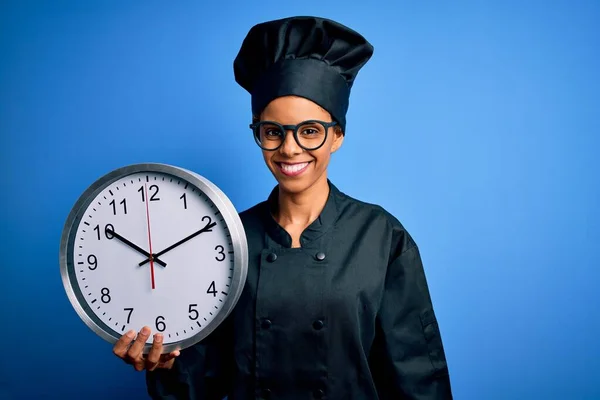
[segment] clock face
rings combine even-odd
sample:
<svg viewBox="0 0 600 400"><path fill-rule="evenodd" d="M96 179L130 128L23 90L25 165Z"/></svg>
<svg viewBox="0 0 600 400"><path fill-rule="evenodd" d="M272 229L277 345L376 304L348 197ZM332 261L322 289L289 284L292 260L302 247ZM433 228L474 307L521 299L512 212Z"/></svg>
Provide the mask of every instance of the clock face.
<svg viewBox="0 0 600 400"><path fill-rule="evenodd" d="M231 210L216 200L223 198L215 196L209 186L200 188L198 182L186 175L145 169L141 171L117 175L88 194L79 209L74 209L75 217L68 234L65 262L68 289L76 299L71 300L84 320L106 339L113 341L131 329L138 331L144 326L149 326L153 333L163 333L165 348L182 348L195 343L215 328L232 308L240 291L244 276L244 246L239 246L243 236ZM146 350L154 338L150 335Z"/></svg>

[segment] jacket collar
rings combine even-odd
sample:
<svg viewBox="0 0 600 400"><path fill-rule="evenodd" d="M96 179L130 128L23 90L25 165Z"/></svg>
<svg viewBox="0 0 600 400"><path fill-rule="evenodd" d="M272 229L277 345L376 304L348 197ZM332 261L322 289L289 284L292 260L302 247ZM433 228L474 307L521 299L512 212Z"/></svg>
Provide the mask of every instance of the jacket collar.
<svg viewBox="0 0 600 400"><path fill-rule="evenodd" d="M334 186L328 178L329 194L326 203L318 218L317 218L305 229L300 238L301 247L310 247L311 243L317 240L331 228L337 220L339 207L338 203L341 192ZM270 238L282 246L289 248L292 244L292 238L277 222L273 216L278 206L279 188L277 184L271 192L266 202L265 212L266 230Z"/></svg>

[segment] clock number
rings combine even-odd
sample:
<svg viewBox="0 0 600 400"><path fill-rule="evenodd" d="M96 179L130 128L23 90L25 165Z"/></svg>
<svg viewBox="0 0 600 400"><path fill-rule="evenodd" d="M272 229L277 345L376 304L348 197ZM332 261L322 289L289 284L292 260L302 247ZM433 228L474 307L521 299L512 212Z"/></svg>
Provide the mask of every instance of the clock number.
<svg viewBox="0 0 600 400"><path fill-rule="evenodd" d="M216 260L220 262L225 260L226 257L224 251L224 247L220 245L218 245L214 248L219 252L218 254L222 256L222 258L216 257L215 258Z"/></svg>
<svg viewBox="0 0 600 400"><path fill-rule="evenodd" d="M159 315L156 319L155 324L157 330L161 332L163 332L166 328L166 324L162 321L164 321L164 317L160 316Z"/></svg>
<svg viewBox="0 0 600 400"><path fill-rule="evenodd" d="M97 258L95 255L91 254L90 254L87 259L89 266L87 267L91 270L95 270L97 267Z"/></svg>
<svg viewBox="0 0 600 400"><path fill-rule="evenodd" d="M155 189L155 191L150 198L150 201L157 201L161 199L157 197L156 197L159 191L159 187L156 185L154 184L149 187L149 190L151 190ZM141 186L138 190L141 194L142 202L145 202L145 199L144 186Z"/></svg>
<svg viewBox="0 0 600 400"><path fill-rule="evenodd" d="M105 230L104 230L106 238L109 239L109 240L114 238L114 236L108 232L108 228L109 229L112 231L114 231L114 227L112 224L108 224L105 226ZM93 230L97 232L97 239L100 240L101 238L100 234L100 230L99 225L95 225L97 226Z"/></svg>
<svg viewBox="0 0 600 400"><path fill-rule="evenodd" d="M128 311L127 322L128 323L130 323L130 318L132 313L134 309L132 308L124 308L124 311Z"/></svg>
<svg viewBox="0 0 600 400"><path fill-rule="evenodd" d="M109 294L110 293L108 288L103 288L101 291L102 296L101 297L101 301L104 303L109 303L111 300L111 298Z"/></svg>
<svg viewBox="0 0 600 400"><path fill-rule="evenodd" d="M208 294L213 294L213 297L216 297L217 292L215 288L215 283L213 280L209 287L207 291Z"/></svg>
<svg viewBox="0 0 600 400"><path fill-rule="evenodd" d="M183 200L184 209L187 209L187 206L186 193L182 193L184 194L179 198Z"/></svg>
<svg viewBox="0 0 600 400"><path fill-rule="evenodd" d="M196 305L198 304L190 304L189 307L189 313L190 313L189 317L191 320L195 320L199 317L199 313L198 312L194 307L198 306ZM195 316L192 316L193 315Z"/></svg>
<svg viewBox="0 0 600 400"><path fill-rule="evenodd" d="M150 201L157 201L161 199L157 197L155 198L159 191L159 187L156 185L151 185L149 188L149 190L155 189L155 190L154 194L150 197Z"/></svg>
<svg viewBox="0 0 600 400"><path fill-rule="evenodd" d="M208 219L207 225L211 224L212 222L211 218L209 217L211 216L204 216L202 219L203 222L206 219Z"/></svg>
<svg viewBox="0 0 600 400"><path fill-rule="evenodd" d="M109 240L114 238L114 236L113 234L108 232L109 228L110 230L110 231L114 232L114 226L111 224L107 224L105 227L105 235L108 240L109 238Z"/></svg>
<svg viewBox="0 0 600 400"><path fill-rule="evenodd" d="M117 209L115 200L114 199L108 204L112 205L113 209L113 215L116 215L117 213ZM127 213L126 199L124 198L119 204L123 205L124 213L124 214L128 214Z"/></svg>

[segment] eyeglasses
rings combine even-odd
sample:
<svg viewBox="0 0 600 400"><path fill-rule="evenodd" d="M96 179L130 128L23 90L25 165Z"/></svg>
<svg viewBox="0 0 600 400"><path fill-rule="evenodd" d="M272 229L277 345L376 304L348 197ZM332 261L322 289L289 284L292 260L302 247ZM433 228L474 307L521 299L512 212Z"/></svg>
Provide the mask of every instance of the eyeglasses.
<svg viewBox="0 0 600 400"><path fill-rule="evenodd" d="M322 146L326 141L329 128L335 126L336 122L327 122L316 120L308 120L296 125L283 125L273 121L262 121L248 125L253 131L255 140L259 146L264 150L273 151L279 149L284 142L288 131L292 131L294 137L298 145L302 148L308 151L316 150Z"/></svg>

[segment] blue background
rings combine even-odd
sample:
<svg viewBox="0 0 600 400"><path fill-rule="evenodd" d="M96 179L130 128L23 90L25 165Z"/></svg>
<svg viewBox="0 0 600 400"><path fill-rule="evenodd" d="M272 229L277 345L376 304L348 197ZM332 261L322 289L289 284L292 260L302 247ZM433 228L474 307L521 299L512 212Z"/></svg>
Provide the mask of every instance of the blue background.
<svg viewBox="0 0 600 400"><path fill-rule="evenodd" d="M93 334L78 318L67 299L59 276L58 247L62 226L76 198L98 177L122 165L147 161L171 163L197 171L223 188L240 211L264 199L275 183L249 133L250 98L233 80L232 62L249 27L260 21L296 14L317 14L339 20L364 34L375 46L375 55L359 75L352 94L345 145L333 158L329 176L340 189L360 199L381 204L402 221L420 246L447 353L456 399L600 399L599 239L600 235L599 121L600 101L600 3L592 1L396 2L303 1L219 2L87 1L3 1L0 10L1 255L0 399L71 399L145 398L144 377L113 356L110 345Z"/></svg>

